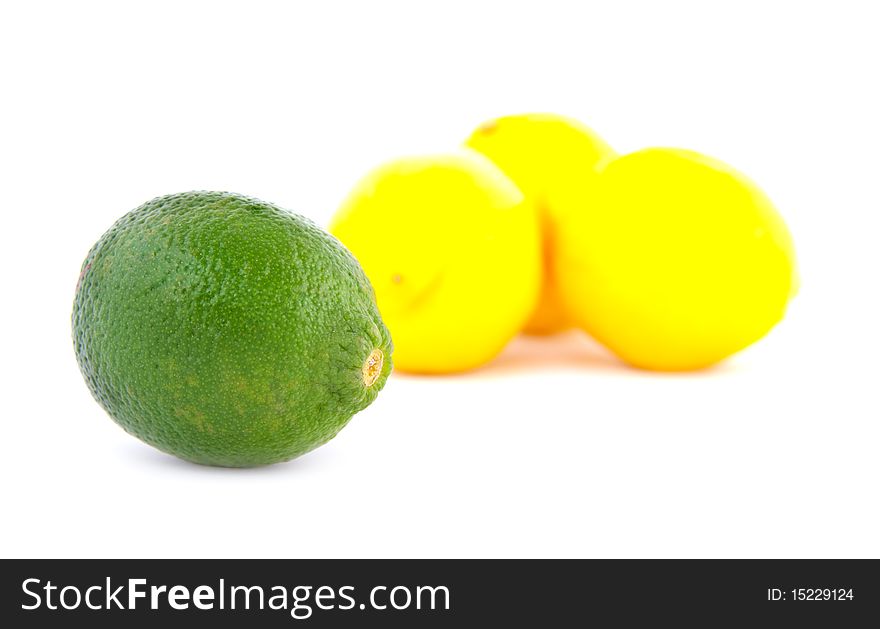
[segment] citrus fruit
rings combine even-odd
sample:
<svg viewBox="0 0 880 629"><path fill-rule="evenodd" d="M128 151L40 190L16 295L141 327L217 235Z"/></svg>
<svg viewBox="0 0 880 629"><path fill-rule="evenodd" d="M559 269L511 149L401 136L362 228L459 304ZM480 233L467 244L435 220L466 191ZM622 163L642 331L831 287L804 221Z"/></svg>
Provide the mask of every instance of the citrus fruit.
<svg viewBox="0 0 880 629"><path fill-rule="evenodd" d="M567 198L566 203L580 204L584 211L567 213L559 234L556 277L567 311L577 324L631 365L654 370L690 370L710 366L761 338L782 318L796 282L794 247L788 229L769 199L751 180L722 162L690 151L655 147L623 156L608 163L582 198Z"/></svg>
<svg viewBox="0 0 880 629"><path fill-rule="evenodd" d="M571 195L567 190L589 187L598 168L616 154L594 131L573 119L551 114L524 114L501 117L484 123L476 129L466 142L467 146L487 156L507 174L536 208L541 223L543 272L541 293L534 311L525 326L525 333L544 335L561 331L571 326L564 312L555 282L554 264L556 243L561 219L568 211L582 211L580 206L570 207L560 201Z"/></svg>
<svg viewBox="0 0 880 629"><path fill-rule="evenodd" d="M452 154L404 158L382 165L362 179L342 204L329 229L355 254L374 286L380 310L395 341L395 367L407 372L444 373L473 369L491 360L520 329L533 309L539 286L539 238L535 215L516 186L488 159L470 150Z"/></svg>
<svg viewBox="0 0 880 629"><path fill-rule="evenodd" d="M391 371L391 341L378 313L371 288L359 265L338 241L305 219L253 198L218 192L190 192L157 198L128 213L108 230L86 256L77 288L72 317L75 351L82 372L95 398L121 427L152 446L189 461L217 466L246 467L285 461L309 451L333 438L352 416L372 402Z"/></svg>

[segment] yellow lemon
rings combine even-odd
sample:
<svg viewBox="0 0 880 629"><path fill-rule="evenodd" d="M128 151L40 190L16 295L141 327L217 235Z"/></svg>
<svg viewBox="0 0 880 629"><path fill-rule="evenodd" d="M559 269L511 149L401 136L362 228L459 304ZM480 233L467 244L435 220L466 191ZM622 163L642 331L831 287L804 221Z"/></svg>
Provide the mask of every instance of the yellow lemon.
<svg viewBox="0 0 880 629"><path fill-rule="evenodd" d="M378 306L395 344L395 367L406 372L445 373L473 369L491 360L520 329L534 308L540 284L540 246L536 215L517 187L488 159L470 150L455 154L405 158L380 166L357 184L332 221L329 230L357 256L375 290Z"/></svg>
<svg viewBox="0 0 880 629"><path fill-rule="evenodd" d="M770 201L752 181L722 162L694 152L654 147L611 160L582 199L569 197L565 202L583 206L584 211L567 213L559 234L556 278L567 310L580 326L633 366L656 370L692 370L712 365L763 337L783 316L796 284L795 253L788 229Z"/></svg>
<svg viewBox="0 0 880 629"><path fill-rule="evenodd" d="M581 210L551 201L551 195L561 200L569 196L568 190L589 187L598 168L616 154L594 131L574 120L553 114L524 114L502 117L482 124L466 142L467 146L487 156L509 176L537 209L541 224L543 272L542 289L536 307L524 329L529 334L551 334L571 327L561 305L553 270L555 245L561 219L570 209Z"/></svg>

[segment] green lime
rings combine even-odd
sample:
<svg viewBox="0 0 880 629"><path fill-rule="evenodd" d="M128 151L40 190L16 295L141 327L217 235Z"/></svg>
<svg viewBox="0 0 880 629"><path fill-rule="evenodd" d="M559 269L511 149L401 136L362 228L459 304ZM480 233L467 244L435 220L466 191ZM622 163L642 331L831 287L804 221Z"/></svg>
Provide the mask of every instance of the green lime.
<svg viewBox="0 0 880 629"><path fill-rule="evenodd" d="M127 214L112 226L90 251L82 267L72 313L74 345L80 368L95 398L122 428L154 447L187 460L208 465L248 467L290 460L327 442L376 397L391 370L392 342L377 310L373 290L356 260L338 241L306 219L256 199L222 192L189 192L156 198Z"/></svg>

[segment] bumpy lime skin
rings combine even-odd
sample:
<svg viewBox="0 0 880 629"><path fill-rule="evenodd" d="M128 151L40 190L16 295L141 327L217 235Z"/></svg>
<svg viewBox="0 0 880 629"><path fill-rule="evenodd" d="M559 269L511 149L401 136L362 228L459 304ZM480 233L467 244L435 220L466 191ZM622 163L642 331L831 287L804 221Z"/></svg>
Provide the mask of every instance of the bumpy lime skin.
<svg viewBox="0 0 880 629"><path fill-rule="evenodd" d="M392 342L379 314L371 286L356 260L338 241L306 219L259 200L229 193L191 192L156 198L119 219L91 250L83 264L72 313L74 345L80 368L96 400L123 429L158 449L196 463L232 467L258 466L292 459L330 441L358 411L373 402L391 371ZM385 354L381 375L367 387L361 368L375 348Z"/></svg>

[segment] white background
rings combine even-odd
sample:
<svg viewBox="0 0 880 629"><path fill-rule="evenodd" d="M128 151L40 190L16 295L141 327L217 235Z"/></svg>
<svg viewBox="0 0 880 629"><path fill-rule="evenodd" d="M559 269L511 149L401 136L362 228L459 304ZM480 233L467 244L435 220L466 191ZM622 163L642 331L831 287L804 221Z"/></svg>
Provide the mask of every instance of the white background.
<svg viewBox="0 0 880 629"><path fill-rule="evenodd" d="M261 2L20 3L0 9L0 211L2 215L2 398L0 554L4 556L589 557L880 557L880 404L878 400L880 228L880 102L876 90L880 46L871 2L571 2L371 2L272 3ZM723 158L762 184L788 220L798 248L804 285L786 320L763 342L711 373L654 376L625 369L577 335L546 341L518 340L492 366L471 375L431 379L394 375L379 398L331 443L292 463L242 472L185 464L144 446L117 427L89 396L77 368L70 340L69 314L80 264L91 244L122 214L156 195L193 189L231 190L265 198L325 224L340 200L366 169L397 155L451 149L486 117L535 110L578 116L623 152L651 145L679 145Z"/></svg>

